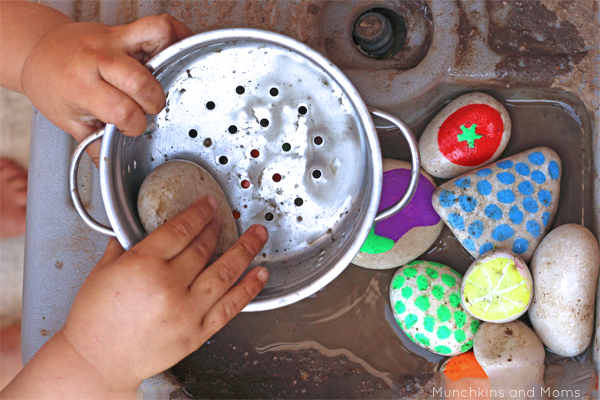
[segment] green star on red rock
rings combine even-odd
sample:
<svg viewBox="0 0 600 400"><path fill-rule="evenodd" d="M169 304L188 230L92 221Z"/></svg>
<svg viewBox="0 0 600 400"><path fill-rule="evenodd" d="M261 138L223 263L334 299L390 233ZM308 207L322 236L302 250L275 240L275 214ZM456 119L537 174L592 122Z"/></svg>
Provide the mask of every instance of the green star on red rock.
<svg viewBox="0 0 600 400"><path fill-rule="evenodd" d="M470 128L467 128L463 125L460 126L460 130L461 129L463 133L458 135L457 138L459 142L466 141L467 141L468 147L471 148L475 148L475 139L479 139L483 136L475 134L475 129L478 125L472 124Z"/></svg>

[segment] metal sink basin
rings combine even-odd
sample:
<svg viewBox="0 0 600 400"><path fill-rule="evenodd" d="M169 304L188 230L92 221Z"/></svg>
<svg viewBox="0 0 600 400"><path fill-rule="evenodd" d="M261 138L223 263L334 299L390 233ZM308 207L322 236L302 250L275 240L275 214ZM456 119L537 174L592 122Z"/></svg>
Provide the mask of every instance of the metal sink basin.
<svg viewBox="0 0 600 400"><path fill-rule="evenodd" d="M250 27L276 31L301 41L321 52L345 72L368 104L392 112L409 124L418 137L431 119L450 100L468 91L485 91L506 105L513 123L513 135L503 157L541 145L549 146L560 154L565 172L554 227L570 222L582 224L600 238L600 62L598 1L432 1L308 1L282 2L236 1L227 2L111 1L56 1L42 1L82 21L98 21L110 24L127 23L143 16L167 12L190 26L194 32L233 27ZM389 306L388 287L393 271L374 271L352 266L313 297L282 309L241 315L198 350L169 371L143 382L144 398L415 398L429 398L441 382L435 370L443 358L422 350L407 339L395 322ZM69 161L75 142L35 111L32 132L23 311L23 355L25 363L62 326L79 286L105 250L106 238L92 231L79 218L69 198L67 180ZM546 353L546 384L552 388L578 390L588 398L595 397L600 343L597 336L587 352L575 358L565 358ZM446 227L437 241L422 258L443 262L464 273L471 260ZM80 167L79 180L84 204L94 217L106 224L96 169L88 158ZM376 119L384 157L408 159L408 150L395 129ZM362 30L353 32L354 21L370 10L386 16L394 41L381 46L377 19L366 19Z"/></svg>

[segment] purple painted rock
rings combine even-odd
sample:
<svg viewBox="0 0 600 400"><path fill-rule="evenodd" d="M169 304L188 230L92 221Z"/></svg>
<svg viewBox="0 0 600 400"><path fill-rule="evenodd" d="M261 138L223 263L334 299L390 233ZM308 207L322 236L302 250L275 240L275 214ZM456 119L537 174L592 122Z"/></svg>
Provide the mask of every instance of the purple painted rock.
<svg viewBox="0 0 600 400"><path fill-rule="evenodd" d="M538 147L507 158L443 184L434 193L432 202L435 209L463 246L475 259L493 249L511 251L519 256L526 263L530 261L538 245L549 230L558 206L562 170L560 158L554 151L546 147Z"/></svg>
<svg viewBox="0 0 600 400"><path fill-rule="evenodd" d="M432 206L431 197L435 189L435 185L431 176L422 170L421 176L414 196L405 208L393 216L375 224L353 263L359 266L372 269L388 269L403 265L417 258L429 248L440 234L443 227L443 223ZM411 170L411 165L403 161L388 159L383 159L383 183L379 211L389 207L402 197L409 185Z"/></svg>

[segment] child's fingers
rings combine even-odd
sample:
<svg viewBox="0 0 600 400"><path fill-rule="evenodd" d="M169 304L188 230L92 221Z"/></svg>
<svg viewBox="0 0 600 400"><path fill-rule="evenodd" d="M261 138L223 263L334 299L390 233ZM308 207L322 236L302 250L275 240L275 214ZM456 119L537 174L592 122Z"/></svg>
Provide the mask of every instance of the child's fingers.
<svg viewBox="0 0 600 400"><path fill-rule="evenodd" d="M107 247L104 254L100 260L99 259L98 265L102 265L115 260L125 253L125 251L116 238L110 237L108 242Z"/></svg>
<svg viewBox="0 0 600 400"><path fill-rule="evenodd" d="M170 265L173 266L175 272L186 287L190 286L197 276L204 268L208 263L212 256L219 240L223 223L223 218L217 213L210 222L190 244L187 248L170 261Z"/></svg>
<svg viewBox="0 0 600 400"><path fill-rule="evenodd" d="M156 17L164 19L164 24L170 27L173 33L173 42L177 42L190 36L193 34L192 30L187 26L177 19L167 14L156 16ZM153 54L154 55L158 53L158 51Z"/></svg>
<svg viewBox="0 0 600 400"><path fill-rule="evenodd" d="M242 274L255 257L267 242L268 232L264 226L256 224L250 227L226 253L201 273L191 285L192 295L203 309L205 309L218 301L231 287Z"/></svg>
<svg viewBox="0 0 600 400"><path fill-rule="evenodd" d="M186 249L201 231L209 224L216 212L217 206L216 200L211 196L205 196L177 215L172 219L155 230L137 245L131 251L148 254L168 260L170 260Z"/></svg>
<svg viewBox="0 0 600 400"><path fill-rule="evenodd" d="M232 318L243 310L259 293L267 282L269 275L268 270L261 267L257 267L252 270L236 285L231 289L207 312L202 321L202 327L207 336L211 336L225 326Z"/></svg>
<svg viewBox="0 0 600 400"><path fill-rule="evenodd" d="M98 119L107 124L115 124L120 131L125 135L130 136L137 136L143 133L147 126L147 120L146 115L138 104L130 97L110 84L102 80L98 79L93 89L88 93L83 101L83 108L92 113Z"/></svg>
<svg viewBox="0 0 600 400"><path fill-rule="evenodd" d="M123 27L125 31L124 39L129 51L131 55L138 59L138 61L144 62L172 44L192 34L191 30L179 21L169 15L165 14L158 16L149 16ZM149 56L144 59L144 55Z"/></svg>
<svg viewBox="0 0 600 400"><path fill-rule="evenodd" d="M95 167L99 168L100 157L101 147L102 142L99 140L89 145L86 151L92 160L92 162L97 166Z"/></svg>
<svg viewBox="0 0 600 400"><path fill-rule="evenodd" d="M79 142L80 142L88 136L95 132L98 129L104 127L104 123L96 118L88 114L84 116L73 113L69 118L62 121L56 121L57 126L72 136ZM102 139L101 139L90 144L86 150L86 151L96 166L99 167L100 154Z"/></svg>
<svg viewBox="0 0 600 400"><path fill-rule="evenodd" d="M179 41L184 39L192 35L193 33L191 29L180 21L173 17L171 17L171 23L172 23L176 41Z"/></svg>
<svg viewBox="0 0 600 400"><path fill-rule="evenodd" d="M138 103L146 114L157 114L162 110L165 104L165 94L161 85L157 80L139 61L127 56L101 59L98 64L98 70L102 78Z"/></svg>

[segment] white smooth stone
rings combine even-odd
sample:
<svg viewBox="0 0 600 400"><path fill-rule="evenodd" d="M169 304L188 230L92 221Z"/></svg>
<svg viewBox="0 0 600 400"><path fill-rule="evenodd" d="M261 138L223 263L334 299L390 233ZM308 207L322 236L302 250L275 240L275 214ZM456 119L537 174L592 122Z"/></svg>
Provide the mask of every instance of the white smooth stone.
<svg viewBox="0 0 600 400"><path fill-rule="evenodd" d="M591 232L583 226L575 224L565 224L551 231L540 244L531 262L531 269L534 285L534 297L529 312L531 322L536 332L544 344L553 352L561 356L570 357L580 354L589 346L593 335L594 306L600 261L600 252L597 241Z"/></svg>

